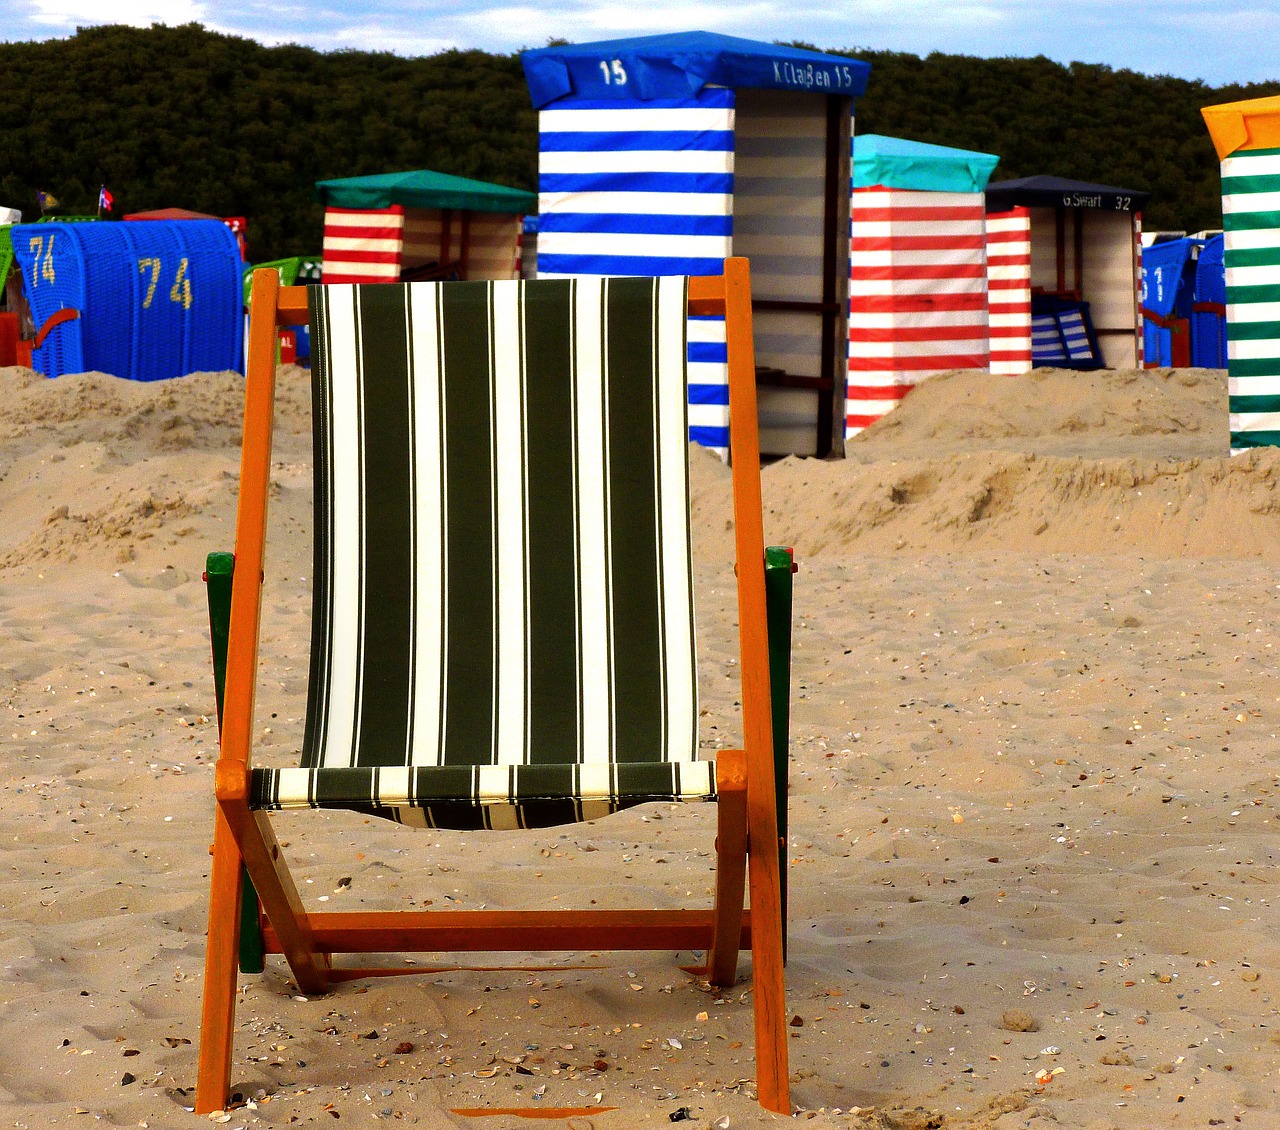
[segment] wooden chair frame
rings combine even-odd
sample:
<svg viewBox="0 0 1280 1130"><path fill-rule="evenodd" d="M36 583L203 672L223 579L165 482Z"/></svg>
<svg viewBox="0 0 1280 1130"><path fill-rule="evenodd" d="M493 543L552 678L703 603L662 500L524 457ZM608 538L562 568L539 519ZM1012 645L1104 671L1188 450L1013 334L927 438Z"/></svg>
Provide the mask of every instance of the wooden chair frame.
<svg viewBox="0 0 1280 1130"><path fill-rule="evenodd" d="M274 403L276 327L303 324L308 316L306 287L281 287L275 270L255 273L252 286L240 495L233 568L215 579L224 586L231 571L229 632L224 642L215 623L214 656L225 646L225 691L220 697L221 747L215 775L216 804L209 925L195 1111L204 1114L225 1106L229 1092L238 968L254 964L238 959L242 921L252 935L260 916L250 891L261 901L261 950L284 955L301 993L322 994L335 982L380 972L334 968L333 953L470 952L565 950L706 950L705 976L716 986L733 984L742 946L752 950L758 1097L762 1107L790 1114L783 966L782 840L778 813L785 819L786 686L772 686L780 714L782 770L775 774L775 739L772 703L749 272L746 259L729 259L723 275L689 279L689 312L725 315L727 326L740 635L744 749L719 752L717 760L718 812L714 906L700 910L649 910L313 912L305 909L266 812L250 809L249 788ZM784 620L775 610L774 645L784 624L789 638L790 556L771 549L771 588L784 571L788 609ZM787 676L775 646L775 684ZM742 908L749 876L751 910Z"/></svg>

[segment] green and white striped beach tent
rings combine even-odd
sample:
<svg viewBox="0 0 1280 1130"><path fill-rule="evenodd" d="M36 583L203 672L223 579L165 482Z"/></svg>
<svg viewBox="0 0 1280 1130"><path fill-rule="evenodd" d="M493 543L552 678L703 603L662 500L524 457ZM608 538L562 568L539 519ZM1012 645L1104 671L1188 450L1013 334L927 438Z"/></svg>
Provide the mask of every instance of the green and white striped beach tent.
<svg viewBox="0 0 1280 1130"><path fill-rule="evenodd" d="M1228 382L1231 452L1236 453L1255 446L1280 446L1280 96L1208 107L1202 111L1221 161L1227 302Z"/></svg>

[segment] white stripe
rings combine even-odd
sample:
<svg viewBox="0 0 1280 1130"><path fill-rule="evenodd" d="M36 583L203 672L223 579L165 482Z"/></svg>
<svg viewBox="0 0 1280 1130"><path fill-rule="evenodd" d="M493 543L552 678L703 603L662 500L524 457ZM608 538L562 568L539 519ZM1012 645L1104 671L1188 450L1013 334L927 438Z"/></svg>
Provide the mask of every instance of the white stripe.
<svg viewBox="0 0 1280 1130"><path fill-rule="evenodd" d="M686 393L684 385L686 313L683 278L659 279L658 310L658 409L661 506L660 522L661 582L663 590L668 741L666 757L671 760L693 760L697 747L696 720L697 716L695 651L692 630L688 506L687 502L688 440L685 427Z"/></svg>
<svg viewBox="0 0 1280 1130"><path fill-rule="evenodd" d="M362 544L360 485L361 471L357 375L357 346L355 289L346 285L327 288L331 324L330 363L332 406L332 474L333 490L331 524L332 546L330 687L324 765L343 766L353 764L357 739L356 696L360 645L359 632Z"/></svg>
<svg viewBox="0 0 1280 1130"><path fill-rule="evenodd" d="M1270 212L1280 210L1280 191L1224 194L1222 198L1222 208L1224 215Z"/></svg>
<svg viewBox="0 0 1280 1130"><path fill-rule="evenodd" d="M727 236L655 235L617 233L588 233L554 232L539 236L538 253L545 254L635 256L699 257L721 259L729 256L731 242Z"/></svg>
<svg viewBox="0 0 1280 1130"><path fill-rule="evenodd" d="M1020 312L1002 312L1005 304L998 305L993 303L989 316L989 328L993 333L999 329L1007 329L1024 330L1029 324L1028 312L1025 308Z"/></svg>
<svg viewBox="0 0 1280 1130"><path fill-rule="evenodd" d="M849 356L854 357L938 358L941 365L951 365L950 358L960 356L981 356L984 368L986 363L987 345L986 338L953 340L942 336L943 331L940 327L940 338L922 341L914 340L885 342L854 339L849 342Z"/></svg>
<svg viewBox="0 0 1280 1130"><path fill-rule="evenodd" d="M323 260L322 269L327 283L332 275L357 276L371 280L382 279L396 280L399 275L399 267L393 263L375 263L351 262L338 258L328 257Z"/></svg>
<svg viewBox="0 0 1280 1130"><path fill-rule="evenodd" d="M733 212L733 197L726 193L703 193L601 191L597 192L561 192L540 194L539 207L542 214L569 212L599 215L618 214L700 216L730 216Z"/></svg>
<svg viewBox="0 0 1280 1130"><path fill-rule="evenodd" d="M520 330L522 317L519 282L509 281L492 285L495 383L495 473L497 493L496 597L498 680L496 689L497 715L497 761L502 764L516 764L525 761L526 659L526 583L524 425Z"/></svg>
<svg viewBox="0 0 1280 1130"><path fill-rule="evenodd" d="M894 249L868 251L856 249L850 255L851 268L899 266L981 266L984 260L983 251L979 248L935 248L927 249L893 248Z"/></svg>
<svg viewBox="0 0 1280 1130"><path fill-rule="evenodd" d="M859 219L856 212L852 224L852 238L856 241L862 239L896 239L906 237L980 238L984 236L985 230L981 219L948 221L930 220L913 220L908 217L900 219L896 217L891 221L869 221Z"/></svg>
<svg viewBox="0 0 1280 1130"><path fill-rule="evenodd" d="M542 152L539 156L539 174L614 173L644 172L661 173L732 173L734 168L733 151L697 150L621 150L615 151L570 152Z"/></svg>
<svg viewBox="0 0 1280 1130"><path fill-rule="evenodd" d="M728 381L728 374L727 365L722 362L690 362L687 367L687 380L689 385L705 386L710 385L726 385Z"/></svg>
<svg viewBox="0 0 1280 1130"><path fill-rule="evenodd" d="M1280 302L1239 302L1226 305L1228 321L1232 323L1252 323L1276 321L1280 323Z"/></svg>
<svg viewBox="0 0 1280 1130"><path fill-rule="evenodd" d="M1227 267L1225 273L1227 286L1274 285L1277 280L1279 269L1275 266L1253 266L1249 267Z"/></svg>
<svg viewBox="0 0 1280 1130"><path fill-rule="evenodd" d="M1229 231L1224 233L1224 247L1226 251L1273 249L1280 245L1280 230L1272 228L1263 228L1240 231Z"/></svg>
<svg viewBox="0 0 1280 1130"><path fill-rule="evenodd" d="M403 213L375 211L364 211L346 214L328 210L325 212L324 225L325 229L350 227L390 227L403 228L405 219Z"/></svg>
<svg viewBox="0 0 1280 1130"><path fill-rule="evenodd" d="M1006 264L988 259L987 271L988 279L994 281L1021 281L1029 278L1030 274L1029 264Z"/></svg>
<svg viewBox="0 0 1280 1130"><path fill-rule="evenodd" d="M1228 377L1228 392L1229 396L1252 395L1280 395L1280 375L1264 375L1260 376Z"/></svg>
<svg viewBox="0 0 1280 1130"><path fill-rule="evenodd" d="M397 253L401 248L402 242L399 238L371 237L326 236L323 242L323 253L331 257L339 257L335 253L345 251L391 253Z"/></svg>
<svg viewBox="0 0 1280 1130"><path fill-rule="evenodd" d="M441 759L443 628L446 596L442 547L445 543L446 518L442 474L443 462L440 387L441 382L437 301L439 293L438 284L415 284L410 288L413 319L412 343L414 436L414 490L416 502L414 518L414 626L413 765L437 765Z"/></svg>
<svg viewBox="0 0 1280 1130"><path fill-rule="evenodd" d="M1018 375L1030 371L1031 367L1031 357L1029 349L1024 359L1000 361L993 361L990 368L992 375Z"/></svg>
<svg viewBox="0 0 1280 1130"><path fill-rule="evenodd" d="M1275 338L1260 340L1232 340L1228 337L1228 360L1260 360L1280 358L1280 331Z"/></svg>
<svg viewBox="0 0 1280 1130"><path fill-rule="evenodd" d="M728 406L724 405L690 404L688 408L690 427L727 427L729 418Z"/></svg>
<svg viewBox="0 0 1280 1130"><path fill-rule="evenodd" d="M986 227L989 233L1029 232L1029 218L1025 216L1000 216L989 214L986 219Z"/></svg>
<svg viewBox="0 0 1280 1130"><path fill-rule="evenodd" d="M922 312L868 312L856 309L850 312L849 323L851 331L870 329L894 329L906 326L931 325L935 326L986 325L987 321L985 310L973 310Z"/></svg>
<svg viewBox="0 0 1280 1130"><path fill-rule="evenodd" d="M1229 430L1233 433L1243 433L1259 431L1280 431L1280 413L1246 413L1246 414L1229 414Z"/></svg>
<svg viewBox="0 0 1280 1130"><path fill-rule="evenodd" d="M983 276L906 279L869 279L858 276L850 279L850 293L852 297L919 296L964 294L987 294L986 280Z"/></svg>
<svg viewBox="0 0 1280 1130"><path fill-rule="evenodd" d="M1246 176L1273 175L1280 174L1280 155L1255 155L1243 154L1224 158L1221 164L1221 176L1224 178Z"/></svg>
<svg viewBox="0 0 1280 1130"><path fill-rule="evenodd" d="M710 343L724 343L726 339L726 323L722 317L709 318L703 317L689 318L687 330L689 342Z"/></svg>
<svg viewBox="0 0 1280 1130"><path fill-rule="evenodd" d="M734 110L728 107L690 107L684 108L650 109L631 108L616 110L606 109L544 110L539 113L539 132L609 132L733 130Z"/></svg>
<svg viewBox="0 0 1280 1130"><path fill-rule="evenodd" d="M612 704L609 640L608 562L605 474L601 301L603 285L599 279L583 278L576 283L575 413L578 478L578 549L580 576L580 642L583 761L609 760Z"/></svg>

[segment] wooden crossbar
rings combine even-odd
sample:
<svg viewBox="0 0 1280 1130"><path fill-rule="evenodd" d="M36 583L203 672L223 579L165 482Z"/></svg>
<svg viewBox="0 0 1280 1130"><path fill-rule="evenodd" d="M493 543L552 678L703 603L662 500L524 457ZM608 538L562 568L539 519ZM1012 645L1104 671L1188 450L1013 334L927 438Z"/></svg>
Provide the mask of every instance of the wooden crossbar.
<svg viewBox="0 0 1280 1130"><path fill-rule="evenodd" d="M696 909L661 911L594 910L590 911L501 911L337 912L309 913L305 917L316 947L330 953L464 953L468 952L708 950L712 939L713 911ZM270 924L264 930L264 948L271 953L284 952ZM744 910L740 945L750 948L750 912Z"/></svg>

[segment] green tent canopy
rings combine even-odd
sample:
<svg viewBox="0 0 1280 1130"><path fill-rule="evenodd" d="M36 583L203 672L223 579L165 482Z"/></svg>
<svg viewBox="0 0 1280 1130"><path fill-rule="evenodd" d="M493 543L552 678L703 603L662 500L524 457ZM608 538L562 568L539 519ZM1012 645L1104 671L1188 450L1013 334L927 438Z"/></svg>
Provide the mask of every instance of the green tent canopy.
<svg viewBox="0 0 1280 1130"><path fill-rule="evenodd" d="M316 185L315 199L330 208L386 209L397 205L425 209L450 209L509 214L530 214L538 212L538 199L535 193L472 179L426 170L419 170L318 181Z"/></svg>

